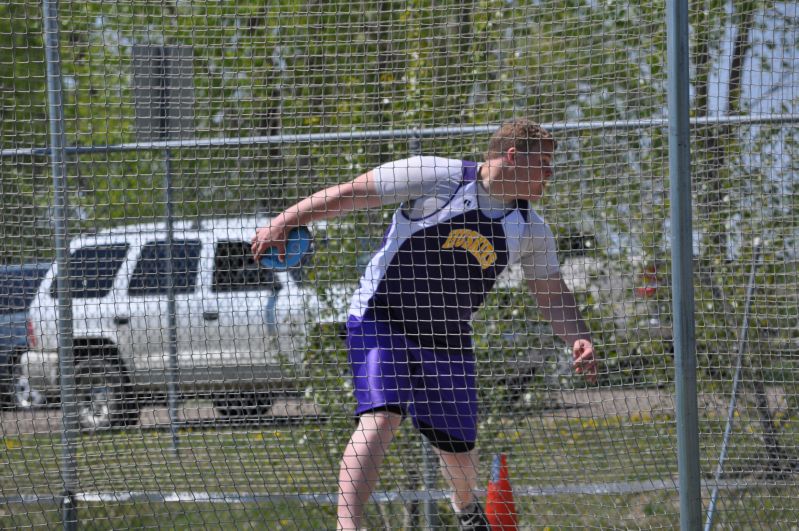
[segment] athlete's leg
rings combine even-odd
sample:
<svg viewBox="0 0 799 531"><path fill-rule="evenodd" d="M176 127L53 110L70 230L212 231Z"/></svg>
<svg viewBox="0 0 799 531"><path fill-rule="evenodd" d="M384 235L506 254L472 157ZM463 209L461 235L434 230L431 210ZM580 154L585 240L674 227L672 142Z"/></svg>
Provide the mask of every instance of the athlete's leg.
<svg viewBox="0 0 799 531"><path fill-rule="evenodd" d="M462 511L470 506L476 499L474 492L477 486L478 474L478 457L477 448L470 451L454 453L435 448L442 466L441 471L443 476L452 490L451 499L453 508L458 512Z"/></svg>
<svg viewBox="0 0 799 531"><path fill-rule="evenodd" d="M358 426L352 435L346 447L340 465L338 503L337 513L338 517L338 529L345 530L359 529L364 509L377 482L380 468L388 448L402 420L402 415L387 411L379 411L362 414Z"/></svg>
<svg viewBox="0 0 799 531"><path fill-rule="evenodd" d="M457 515L461 531L491 531L485 512L475 494L477 485L479 461L476 448L466 452L448 452L440 449L436 449L442 465L442 474L452 490L451 499L452 506Z"/></svg>
<svg viewBox="0 0 799 531"><path fill-rule="evenodd" d="M478 411L474 356L467 352L450 356L419 349L418 354L422 361L414 367L418 369L417 378L422 382L415 386L413 398L409 413L416 427L430 441L441 461L443 475L452 490L451 499L453 508L456 512L462 529L469 530L488 530L483 509L477 501L474 492L477 486L478 472L478 455L475 447L477 431L477 417Z"/></svg>
<svg viewBox="0 0 799 531"><path fill-rule="evenodd" d="M403 406L410 398L411 384L403 338L395 335L387 324L375 321L369 313L361 319L350 317L347 341L353 380L353 392L357 403L355 412L359 417L358 425L347 444L340 464L338 510L338 529L359 529L364 509L377 482L379 470L389 446L401 422L404 411Z"/></svg>

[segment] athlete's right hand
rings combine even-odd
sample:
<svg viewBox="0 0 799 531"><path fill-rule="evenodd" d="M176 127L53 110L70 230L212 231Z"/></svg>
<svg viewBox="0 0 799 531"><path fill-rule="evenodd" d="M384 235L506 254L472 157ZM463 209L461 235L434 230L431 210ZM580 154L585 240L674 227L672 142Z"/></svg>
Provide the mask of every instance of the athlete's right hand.
<svg viewBox="0 0 799 531"><path fill-rule="evenodd" d="M597 382L597 374L598 372L592 342L587 339L579 339L574 342L572 349L573 361L575 371L579 374L583 374L589 383L594 384Z"/></svg>
<svg viewBox="0 0 799 531"><path fill-rule="evenodd" d="M258 262L266 250L272 247L277 248L280 260L285 260L286 248L289 229L287 226L281 223L273 222L271 225L263 227L257 229L255 234L252 239L251 249L255 261Z"/></svg>

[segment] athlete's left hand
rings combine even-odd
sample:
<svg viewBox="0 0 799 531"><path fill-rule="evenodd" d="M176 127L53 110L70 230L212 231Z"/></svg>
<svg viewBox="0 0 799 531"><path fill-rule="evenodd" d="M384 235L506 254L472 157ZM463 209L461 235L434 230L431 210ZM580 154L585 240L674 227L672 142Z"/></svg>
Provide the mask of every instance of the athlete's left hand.
<svg viewBox="0 0 799 531"><path fill-rule="evenodd" d="M594 357L594 353L593 346L590 340L584 339L578 339L573 343L572 351L574 362L573 362L576 373L584 375L589 383L594 384L597 382L597 366Z"/></svg>

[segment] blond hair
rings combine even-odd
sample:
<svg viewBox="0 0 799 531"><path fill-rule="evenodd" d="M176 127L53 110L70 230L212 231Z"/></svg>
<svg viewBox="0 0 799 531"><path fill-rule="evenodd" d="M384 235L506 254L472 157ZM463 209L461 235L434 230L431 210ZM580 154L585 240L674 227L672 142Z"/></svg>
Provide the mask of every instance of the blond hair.
<svg viewBox="0 0 799 531"><path fill-rule="evenodd" d="M487 159L492 159L500 157L512 147L521 153L538 152L550 147L554 151L557 147L557 143L550 132L537 123L527 119L522 118L503 123L499 129L493 134L488 144Z"/></svg>

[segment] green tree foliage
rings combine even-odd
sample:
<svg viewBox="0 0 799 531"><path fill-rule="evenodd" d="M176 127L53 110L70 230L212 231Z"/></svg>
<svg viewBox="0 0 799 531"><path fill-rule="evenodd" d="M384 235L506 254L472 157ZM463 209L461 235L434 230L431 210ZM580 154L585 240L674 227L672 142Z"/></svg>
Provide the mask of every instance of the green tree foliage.
<svg viewBox="0 0 799 531"><path fill-rule="evenodd" d="M40 7L38 2L14 1L0 4L0 98L0 136L3 148L41 146L46 144L46 101L44 97L45 83L45 70Z"/></svg>
<svg viewBox="0 0 799 531"><path fill-rule="evenodd" d="M194 139L210 140L489 124L524 114L546 123L572 124L556 131L560 143L555 179L540 210L561 235L576 231L594 236L598 245L590 252L623 277L634 278L644 264L669 262L668 145L665 128L579 128L586 123L666 118L666 31L664 3L572 0L361 0L195 1L60 2L61 48L67 142L81 147L135 143L132 54L134 45L190 46L193 51ZM795 192L796 135L783 126L741 128L697 127L693 149L696 190L696 228L699 235L698 325L701 350L718 350L717 326L734 327L739 316L724 320L718 301L723 297L740 309L753 238L770 230L774 263L792 259L796 239ZM410 154L408 138L350 139L335 141L277 142L172 150L172 165L178 216L276 212L312 190L347 179L381 162ZM761 60L769 47L797 48L785 30L781 41L752 46L754 31L781 17L780 4L763 0L731 3L707 0L691 3L691 49L694 114L748 112L741 97L744 72L773 68ZM83 154L68 160L72 231L158 218L164 214L164 154L161 149ZM47 145L46 100L40 4L26 0L13 0L0 6L0 145L3 149ZM30 234L48 241L51 197L48 167L44 159L4 158L0 164L4 218L2 260L46 254L50 249ZM373 211L327 227L311 278L320 282L352 280L382 233L386 213ZM586 292L578 295L609 359L656 356L661 368L667 346L651 339L642 350L620 337L607 303ZM422 137L423 153L481 159L487 134ZM509 307L501 296L483 312L487 323ZM725 108L712 107L721 92L728 94ZM786 276L775 265L766 283ZM776 180L767 168L781 168L785 177ZM667 288L657 304L669 306Z"/></svg>
<svg viewBox="0 0 799 531"><path fill-rule="evenodd" d="M47 145L47 117L45 93L45 71L40 8L39 3L26 0L7 2L0 5L0 150ZM40 256L39 247L47 241L48 233L37 228L37 212L35 207L41 198L48 197L48 173L43 161L25 157L0 160L0 207L3 213L3 222L0 226L0 262L15 263Z"/></svg>

